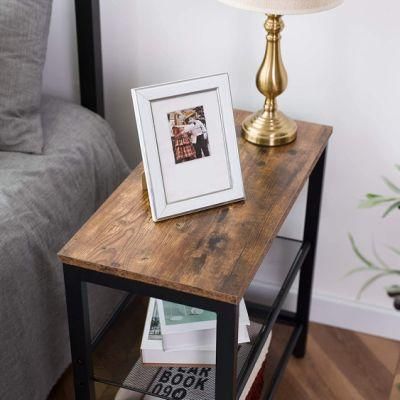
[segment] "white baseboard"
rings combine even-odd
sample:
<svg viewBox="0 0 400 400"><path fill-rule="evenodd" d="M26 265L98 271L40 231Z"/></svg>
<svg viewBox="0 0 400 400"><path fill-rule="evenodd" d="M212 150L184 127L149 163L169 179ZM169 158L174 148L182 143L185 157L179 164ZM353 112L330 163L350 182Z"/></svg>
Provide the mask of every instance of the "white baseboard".
<svg viewBox="0 0 400 400"><path fill-rule="evenodd" d="M364 304L360 302L339 298L316 292L314 292L310 319L314 322L387 338L396 340L400 340L400 312L392 311L387 309ZM277 284L263 282L259 280L254 280L246 295L246 299L256 302L271 304L271 299L274 299L280 288ZM297 290L293 289L289 294L286 302L284 308L288 310L294 311L297 297Z"/></svg>

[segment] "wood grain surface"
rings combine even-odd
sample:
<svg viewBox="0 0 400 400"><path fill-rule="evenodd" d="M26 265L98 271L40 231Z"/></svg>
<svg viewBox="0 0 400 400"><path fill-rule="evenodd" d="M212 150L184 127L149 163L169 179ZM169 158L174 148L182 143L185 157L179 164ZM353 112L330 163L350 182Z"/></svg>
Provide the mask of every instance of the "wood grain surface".
<svg viewBox="0 0 400 400"><path fill-rule="evenodd" d="M192 214L155 224L151 219L147 194L142 191L141 178L143 169L140 164L111 196L58 254L64 263L147 283L153 284L225 302L238 304L245 292L316 163L326 146L332 131L331 127L299 122L298 139L290 145L274 148L259 147L246 142L239 136L239 147L246 197L246 201ZM240 123L249 113L237 110L235 117L238 133Z"/></svg>

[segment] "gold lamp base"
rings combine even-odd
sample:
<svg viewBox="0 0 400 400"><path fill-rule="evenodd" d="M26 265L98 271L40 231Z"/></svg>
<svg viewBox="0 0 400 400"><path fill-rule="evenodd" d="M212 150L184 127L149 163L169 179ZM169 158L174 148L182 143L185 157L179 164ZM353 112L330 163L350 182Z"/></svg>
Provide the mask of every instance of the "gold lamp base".
<svg viewBox="0 0 400 400"><path fill-rule="evenodd" d="M276 98L286 89L288 82L287 73L282 60L280 45L281 33L284 28L284 23L280 15L267 15L267 19L265 25L265 29L267 33L267 43L265 55L257 75L256 82L258 90L265 96L265 100L264 109L248 117L243 124L243 135L246 140L252 143L263 146L275 146L284 145L293 142L296 138L297 126L295 122L278 110Z"/></svg>
<svg viewBox="0 0 400 400"><path fill-rule="evenodd" d="M248 141L254 144L264 146L278 146L288 144L296 140L297 134L297 124L281 112L280 111L270 112L263 110L261 110L256 113L251 115L245 119L242 126L243 130L243 137Z"/></svg>

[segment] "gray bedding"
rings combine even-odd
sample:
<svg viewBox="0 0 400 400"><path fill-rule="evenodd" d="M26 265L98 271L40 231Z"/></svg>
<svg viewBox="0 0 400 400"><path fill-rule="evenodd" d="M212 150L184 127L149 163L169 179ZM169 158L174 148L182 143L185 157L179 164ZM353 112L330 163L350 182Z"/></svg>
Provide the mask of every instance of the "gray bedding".
<svg viewBox="0 0 400 400"><path fill-rule="evenodd" d="M50 98L42 102L42 115L45 144L43 155L29 155L20 153L0 152L0 400L44 400L70 361L62 269L56 253L72 235L109 195L128 173L128 169L117 148L110 128L101 118L78 106ZM92 334L99 325L121 299L121 294L104 288L90 287L90 293Z"/></svg>

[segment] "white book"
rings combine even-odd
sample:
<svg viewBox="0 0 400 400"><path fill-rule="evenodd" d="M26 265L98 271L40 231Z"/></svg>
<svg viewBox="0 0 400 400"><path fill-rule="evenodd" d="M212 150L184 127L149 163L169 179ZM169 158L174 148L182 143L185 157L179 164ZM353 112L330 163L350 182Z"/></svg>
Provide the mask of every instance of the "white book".
<svg viewBox="0 0 400 400"><path fill-rule="evenodd" d="M216 343L216 314L209 311L165 301L157 299L157 303L160 320L163 346L164 350L188 349L199 346L203 347L208 346L215 349ZM251 324L244 301L242 300L239 307L239 317L238 344L246 343L250 341L247 328Z"/></svg>
<svg viewBox="0 0 400 400"><path fill-rule="evenodd" d="M183 366L194 365L211 365L215 364L216 354L215 347L205 346L204 347L200 346L190 349L164 351L160 331L159 319L157 311L157 306L155 299L151 298L149 302L143 335L141 344L142 364L159 365L179 365Z"/></svg>

